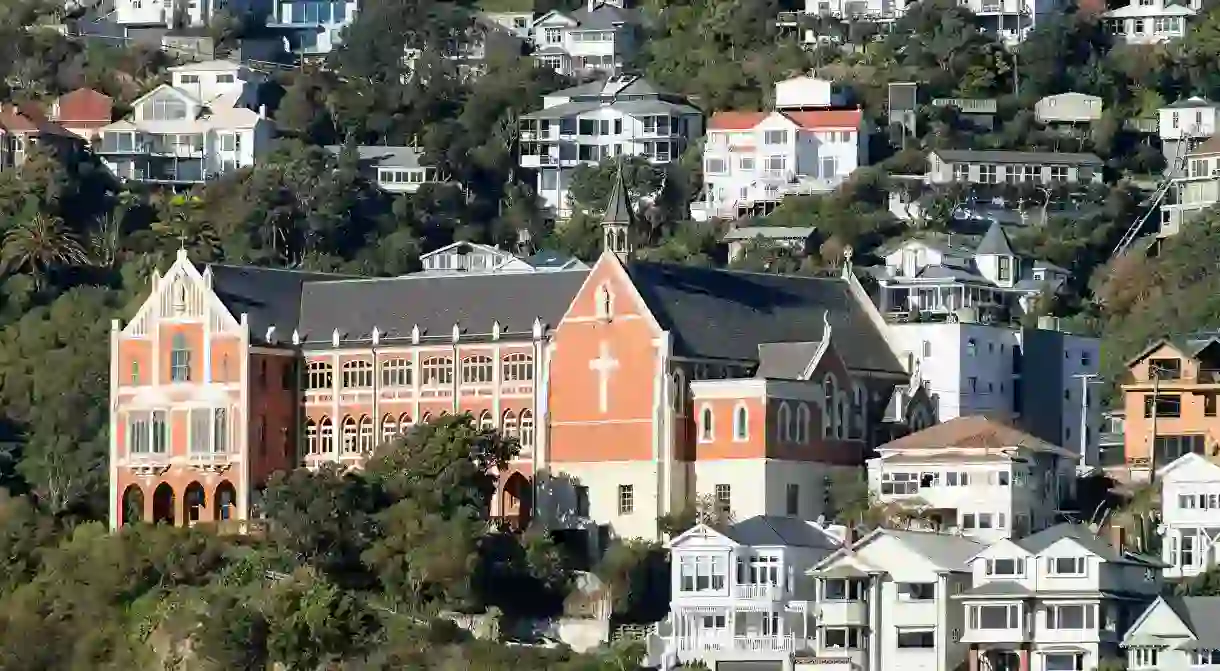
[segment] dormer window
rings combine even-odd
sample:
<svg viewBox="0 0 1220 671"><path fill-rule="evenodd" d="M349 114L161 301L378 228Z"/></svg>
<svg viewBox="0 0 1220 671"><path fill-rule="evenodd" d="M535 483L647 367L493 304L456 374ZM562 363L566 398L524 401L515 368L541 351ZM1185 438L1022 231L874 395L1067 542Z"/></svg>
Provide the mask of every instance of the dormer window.
<svg viewBox="0 0 1220 671"><path fill-rule="evenodd" d="M1024 558L1007 558L1005 559L987 559L985 565L985 573L989 576L1024 576Z"/></svg>

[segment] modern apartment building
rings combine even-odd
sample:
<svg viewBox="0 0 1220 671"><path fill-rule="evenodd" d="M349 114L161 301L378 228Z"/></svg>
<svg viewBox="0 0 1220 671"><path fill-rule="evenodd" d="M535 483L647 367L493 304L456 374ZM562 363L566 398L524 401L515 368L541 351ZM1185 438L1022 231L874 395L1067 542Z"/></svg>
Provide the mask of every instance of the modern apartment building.
<svg viewBox="0 0 1220 671"><path fill-rule="evenodd" d="M1078 455L998 421L979 416L954 418L877 447L878 457L868 460L868 486L879 502L901 504L914 514L917 525L933 529L951 530L987 543L1004 538L1018 538L1054 525L1065 503L1073 498Z"/></svg>
<svg viewBox="0 0 1220 671"><path fill-rule="evenodd" d="M967 647L960 641L964 628L962 608L950 598L971 586L968 560L987 546L967 537L942 533L877 529L855 543L838 550L806 573L815 580L817 612L816 636L811 637L812 657L798 668L814 671L889 671L895 669L933 671L961 668L966 661Z"/></svg>
<svg viewBox="0 0 1220 671"><path fill-rule="evenodd" d="M520 166L537 171L537 194L556 217L567 218L572 212L567 192L577 166L591 166L615 156L640 156L655 164L663 164L678 160L686 147L703 136L702 113L682 98L659 90L646 80L632 75L621 75L544 95L543 109L522 115L520 119Z"/></svg>
<svg viewBox="0 0 1220 671"><path fill-rule="evenodd" d="M1125 426L1125 477L1135 480L1147 480L1152 470L1162 468L1187 453L1195 453L1212 460L1216 459L1214 447L1220 437L1217 398L1220 393L1220 337L1212 334L1193 334L1159 339L1128 362L1129 382L1122 385Z"/></svg>
<svg viewBox="0 0 1220 671"><path fill-rule="evenodd" d="M163 85L135 100L131 117L101 127L101 141L92 149L119 179L175 186L187 186L204 182L221 174L251 165L268 150L273 134L273 126L258 99L258 88L265 76L241 64L229 61L210 61L171 68L172 83Z"/></svg>
<svg viewBox="0 0 1220 671"><path fill-rule="evenodd" d="M1161 591L1160 560L1133 554L1112 546L1086 527L1063 523L1022 539L997 541L970 560L974 586L951 598L964 606L966 618L962 642L969 646L969 668L999 671L1074 671L1097 668L1103 660L1120 658L1119 644L1127 628Z"/></svg>
<svg viewBox="0 0 1220 671"><path fill-rule="evenodd" d="M816 618L813 582L805 577L805 571L842 546L846 528L828 527L786 516L754 516L718 531L700 523L669 542L671 553L671 613L661 627L666 639L666 658L679 663L698 661L715 668L719 662L744 661L768 661L780 669L796 653L814 648Z"/></svg>

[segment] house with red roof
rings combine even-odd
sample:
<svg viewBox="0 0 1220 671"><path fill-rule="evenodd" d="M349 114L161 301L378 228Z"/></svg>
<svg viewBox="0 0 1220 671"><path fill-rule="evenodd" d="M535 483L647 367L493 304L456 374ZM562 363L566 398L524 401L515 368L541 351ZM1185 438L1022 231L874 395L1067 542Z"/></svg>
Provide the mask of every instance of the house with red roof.
<svg viewBox="0 0 1220 671"><path fill-rule="evenodd" d="M867 164L868 125L860 108L842 108L842 98L830 94L830 83L811 77L802 77L777 84L776 109L768 111L728 111L716 113L708 121L703 162L705 197L692 205L692 216L697 219L739 217L744 215L769 212L785 195L829 192L836 188L859 166Z"/></svg>
<svg viewBox="0 0 1220 671"><path fill-rule="evenodd" d="M16 168L23 164L34 144L49 144L72 150L81 146L81 139L63 126L48 119L41 109L33 105L0 104L0 170Z"/></svg>
<svg viewBox="0 0 1220 671"><path fill-rule="evenodd" d="M50 119L64 127L89 143L100 137L100 129L112 122L113 106L112 98L98 91L87 88L80 88L58 98L51 106Z"/></svg>

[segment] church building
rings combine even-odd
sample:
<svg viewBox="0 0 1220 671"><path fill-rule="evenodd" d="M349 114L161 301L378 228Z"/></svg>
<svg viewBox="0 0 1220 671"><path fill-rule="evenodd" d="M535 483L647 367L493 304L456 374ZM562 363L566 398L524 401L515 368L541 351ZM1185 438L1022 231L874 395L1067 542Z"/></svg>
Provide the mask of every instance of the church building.
<svg viewBox="0 0 1220 671"><path fill-rule="evenodd" d="M815 519L830 506L830 478L836 469L860 469L870 449L893 435L881 420L895 388L910 382L880 315L852 273L848 254L841 275L787 276L645 262L633 259L631 201L620 174L604 216L603 254L591 267L510 273L422 273L390 278L356 278L306 272L211 264L198 268L183 250L164 275L154 273L150 295L129 324L112 326L110 483L112 527L142 519L178 524L258 518L262 489L274 471L331 462L357 466L383 442L432 416L465 413L520 440L521 454L500 476L491 514L519 526L534 518L552 528L652 539L661 537L658 520L706 500L742 519L761 514ZM932 418L930 407L907 408L905 416L916 430Z"/></svg>

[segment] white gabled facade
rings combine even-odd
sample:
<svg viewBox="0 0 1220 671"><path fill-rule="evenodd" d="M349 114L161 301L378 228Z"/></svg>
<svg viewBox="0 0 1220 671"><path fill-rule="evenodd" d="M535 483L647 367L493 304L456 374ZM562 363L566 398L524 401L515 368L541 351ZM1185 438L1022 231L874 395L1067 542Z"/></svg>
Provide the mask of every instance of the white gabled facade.
<svg viewBox="0 0 1220 671"><path fill-rule="evenodd" d="M1129 671L1177 671L1187 669L1213 669L1220 665L1220 637L1220 597L1160 597L1147 608L1132 625L1121 642Z"/></svg>
<svg viewBox="0 0 1220 671"><path fill-rule="evenodd" d="M539 63L563 75L618 74L639 48L636 33L637 14L634 10L625 8L622 0L587 0L584 6L573 12L553 10L539 17L528 29L535 57Z"/></svg>
<svg viewBox="0 0 1220 671"><path fill-rule="evenodd" d="M1179 38L1185 35L1188 21L1197 14L1195 8L1161 0L1135 0L1129 5L1108 11L1103 16L1110 33L1126 43L1133 44L1156 44Z"/></svg>
<svg viewBox="0 0 1220 671"><path fill-rule="evenodd" d="M1199 454L1189 453L1180 457L1160 470L1158 476L1161 486L1161 511L1162 559L1168 565L1164 572L1166 579L1191 577L1200 574L1217 564L1220 535L1220 467Z"/></svg>
<svg viewBox="0 0 1220 671"><path fill-rule="evenodd" d="M1061 524L1019 541L999 540L971 560L973 587L954 597L964 606L966 624L962 641L969 646L969 668L1021 671L1071 671L1096 668L1102 660L1118 657L1123 624L1132 621L1161 590L1158 560L1120 552L1083 526Z"/></svg>
<svg viewBox="0 0 1220 671"><path fill-rule="evenodd" d="M839 548L846 530L841 527L826 527L793 518L757 515L719 531L701 523L671 540L671 614L659 629L665 639L667 664L699 661L714 668L717 662L732 660L772 660L790 669L793 653L812 648L814 583L804 577L805 571Z"/></svg>
<svg viewBox="0 0 1220 671"><path fill-rule="evenodd" d="M808 671L889 671L897 668L910 671L936 671L959 668L966 659L966 648L960 643L963 627L961 608L949 598L971 585L966 560L985 546L970 539L955 535L878 529L856 543L833 554L808 572L815 581L817 624L812 663L807 662L800 667Z"/></svg>
<svg viewBox="0 0 1220 671"><path fill-rule="evenodd" d="M869 490L882 502L902 504L922 511L928 524L943 530L954 530L984 542L1020 536L1046 528L1054 522L1062 501L1071 498L1078 455L999 422L980 416L960 417L877 447L878 457L867 461Z"/></svg>

